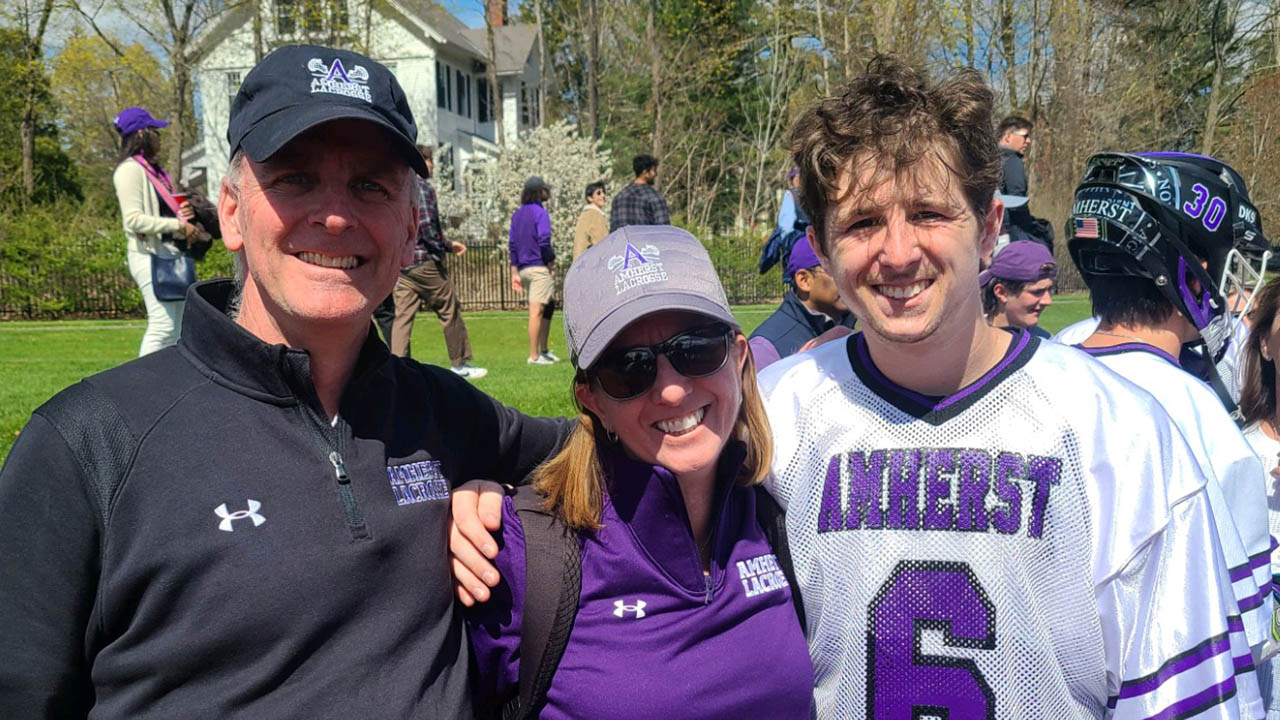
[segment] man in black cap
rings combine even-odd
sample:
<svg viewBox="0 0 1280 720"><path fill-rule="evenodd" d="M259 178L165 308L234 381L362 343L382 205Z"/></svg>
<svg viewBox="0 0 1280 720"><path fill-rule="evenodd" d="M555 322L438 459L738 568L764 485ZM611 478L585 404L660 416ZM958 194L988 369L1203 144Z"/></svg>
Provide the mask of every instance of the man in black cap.
<svg viewBox="0 0 1280 720"><path fill-rule="evenodd" d="M88 379L60 393L35 412L0 471L0 659L0 717L172 718L177 717L468 717L467 645L454 607L446 548L451 487L475 477L517 480L552 451L560 436L556 422L526 418L483 395L450 371L392 357L371 331L370 314L411 260L417 224L413 172L425 173L405 95L388 69L357 53L293 45L275 51L248 74L233 104L228 136L233 159L218 202L225 244L236 256L237 279L199 283L190 291L179 344Z"/></svg>

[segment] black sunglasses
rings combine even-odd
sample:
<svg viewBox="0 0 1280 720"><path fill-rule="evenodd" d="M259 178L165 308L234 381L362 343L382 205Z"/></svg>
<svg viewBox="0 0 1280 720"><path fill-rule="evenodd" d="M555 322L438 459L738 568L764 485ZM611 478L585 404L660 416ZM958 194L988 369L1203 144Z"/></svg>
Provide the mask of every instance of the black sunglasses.
<svg viewBox="0 0 1280 720"><path fill-rule="evenodd" d="M652 387L657 377L657 355L664 354L675 370L685 377L700 378L714 374L724 366L729 354L731 328L721 322L695 328L675 335L656 345L630 347L607 353L588 370L587 377L596 381L604 392L615 400L628 400L639 396Z"/></svg>

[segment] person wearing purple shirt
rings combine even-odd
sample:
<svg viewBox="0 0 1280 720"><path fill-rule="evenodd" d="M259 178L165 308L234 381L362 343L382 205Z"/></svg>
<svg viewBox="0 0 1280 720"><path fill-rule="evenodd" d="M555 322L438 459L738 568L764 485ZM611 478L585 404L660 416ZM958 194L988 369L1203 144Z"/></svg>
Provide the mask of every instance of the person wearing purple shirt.
<svg viewBox="0 0 1280 720"><path fill-rule="evenodd" d="M529 350L528 364L550 365L559 360L549 349L548 340L550 324L553 314L554 277L553 272L555 253L551 243L551 227L549 215L542 204L550 197L550 188L540 177L534 176L526 180L521 197L521 205L512 216L509 234L509 254L512 273L511 281L513 290L522 294L527 286L529 297L529 320L528 324Z"/></svg>
<svg viewBox="0 0 1280 720"><path fill-rule="evenodd" d="M810 718L813 668L785 571L757 518L756 503L768 500L756 488L767 471L773 448L747 345L704 247L686 231L668 226L632 226L613 233L572 265L565 280L566 332L576 373L572 388L581 411L567 444L535 473L532 486L517 493L537 492L562 524L576 532L581 550L581 587L575 621L542 707L520 708L522 717L563 718L745 717ZM522 622L527 591L525 535L515 498L505 497L496 563L503 579L488 602L467 610L468 629L477 669L475 692L479 708L503 708L519 688Z"/></svg>

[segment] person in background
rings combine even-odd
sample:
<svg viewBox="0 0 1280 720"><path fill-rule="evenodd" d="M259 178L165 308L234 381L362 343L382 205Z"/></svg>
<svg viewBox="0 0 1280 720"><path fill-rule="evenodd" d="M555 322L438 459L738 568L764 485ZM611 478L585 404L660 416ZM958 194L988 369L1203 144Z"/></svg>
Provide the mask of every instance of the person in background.
<svg viewBox="0 0 1280 720"><path fill-rule="evenodd" d="M1054 237L1052 225L1046 221L1032 216L1028 204L1028 183L1024 157L1032 142L1033 124L1025 118L1018 116L1009 116L1002 120L997 128L996 135L998 139L1003 171L1000 193L1005 206L1001 235L1007 235L1011 241L1032 240L1039 242L1052 250Z"/></svg>
<svg viewBox="0 0 1280 720"><path fill-rule="evenodd" d="M608 220L603 210L607 200L604 182L594 182L586 186L585 193L586 203L575 224L572 259L576 260L584 251L600 242L608 233Z"/></svg>
<svg viewBox="0 0 1280 720"><path fill-rule="evenodd" d="M670 224L670 214L666 201L655 188L658 164L658 160L651 155L641 154L633 157L633 170L635 174L635 180L620 191L613 201L610 218L609 231L613 232L628 225L663 225Z"/></svg>
<svg viewBox="0 0 1280 720"><path fill-rule="evenodd" d="M1280 355L1280 278L1273 278L1259 291L1255 292L1249 318L1252 329L1244 348L1242 383L1239 406L1245 425L1245 437L1267 472L1265 481L1269 530L1273 540L1280 537L1280 400L1280 371L1276 360ZM1265 653L1273 656L1259 666L1260 683L1268 720L1280 720L1280 690L1275 679L1280 675L1280 657L1275 654L1278 649L1274 636ZM1272 551L1271 562L1273 572L1280 567L1280 549ZM1280 616L1273 616L1272 627L1280 622Z"/></svg>
<svg viewBox="0 0 1280 720"><path fill-rule="evenodd" d="M784 235L796 231L804 232L804 230L810 223L798 201L799 171L793 167L786 176L787 184L779 209L776 225Z"/></svg>
<svg viewBox="0 0 1280 720"><path fill-rule="evenodd" d="M152 288L151 254L169 256L177 251L164 242L170 236L186 241L197 237L199 230L190 221L196 216L189 202L178 203L173 199L174 186L158 160L160 145L159 130L167 126L169 122L156 119L142 107L131 107L123 110L115 117L114 124L120 136L119 162L113 174L113 182L120 208L127 244L126 258L130 273L139 288L147 315L147 326L140 345L139 357L176 343L180 335L184 300L158 300Z"/></svg>
<svg viewBox="0 0 1280 720"><path fill-rule="evenodd" d="M440 220L436 192L430 182L434 169L432 148L417 144L428 174L417 179L416 198L419 216L413 263L410 267L401 270L394 292L394 323L390 344L392 352L398 356L409 357L411 336L416 314L424 302L435 312L442 325L452 372L469 379L478 379L487 375L487 369L471 365L472 354L469 338L455 288L446 271L443 261L447 254L461 255L467 248L462 242L445 240Z"/></svg>
<svg viewBox="0 0 1280 720"><path fill-rule="evenodd" d="M757 369L762 369L781 358L799 352L804 345L837 326L852 328L855 321L844 302L834 281L819 261L808 238L802 236L793 247L786 266L786 277L788 288L778 309L761 323L750 336L749 345Z"/></svg>
<svg viewBox="0 0 1280 720"><path fill-rule="evenodd" d="M477 669L476 702L504 705L517 691L526 663L538 663L538 676L555 669L542 704L535 699L514 717L571 718L810 718L812 668L785 567L758 516L757 503L773 503L758 487L768 469L772 446L746 342L707 253L695 237L676 227L636 226L613 233L569 268L565 281L565 325L575 374L571 390L580 412L566 445L534 474L533 484L504 499L497 563L503 579L489 602L466 612ZM527 577L527 554L552 551L532 535L532 521L516 509L524 502L534 502L577 536L580 552L580 588L575 619L558 667L520 645L532 610L525 611L535 582L564 586L557 578Z"/></svg>
<svg viewBox="0 0 1280 720"><path fill-rule="evenodd" d="M509 254L511 266L511 282L513 290L518 293L528 292L529 319L528 324L529 353L527 364L550 365L560 360L549 349L548 341L551 321L554 311L554 268L555 252L551 242L552 233L549 215L543 206L550 196L550 188L539 176L531 176L524 184L519 207L512 216L509 233Z"/></svg>
<svg viewBox="0 0 1280 720"><path fill-rule="evenodd" d="M1224 224L1212 229L1183 211L1181 200L1133 178L1161 177L1176 187L1198 187L1232 218L1249 201L1242 185L1235 190L1222 181L1227 167L1221 162L1145 153L1099 153L1089 158L1073 200L1067 250L1089 289L1092 309L1101 321L1096 331L1076 347L1156 398L1187 442L1203 470L1219 547L1229 572L1231 587L1255 664L1262 661L1263 642L1270 634L1271 607L1269 555L1272 547L1265 507L1264 472L1230 413L1237 407L1219 382L1212 387L1185 370L1178 356L1186 346L1220 341L1228 313L1217 279L1234 244L1235 227Z"/></svg>
<svg viewBox="0 0 1280 720"><path fill-rule="evenodd" d="M1028 329L1035 336L1048 339L1051 335L1038 325L1042 311L1052 304L1052 293L1057 275L1057 267L1053 257L1045 246L1034 241L1014 241L996 253L992 265L978 275L981 288L984 314L989 324L995 327Z"/></svg>

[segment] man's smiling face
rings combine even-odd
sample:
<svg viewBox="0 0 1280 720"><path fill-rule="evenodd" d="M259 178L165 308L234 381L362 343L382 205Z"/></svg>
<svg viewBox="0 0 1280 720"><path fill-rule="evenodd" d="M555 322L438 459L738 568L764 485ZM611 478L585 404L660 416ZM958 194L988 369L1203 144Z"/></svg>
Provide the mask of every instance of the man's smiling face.
<svg viewBox="0 0 1280 720"><path fill-rule="evenodd" d="M876 173L876 163L858 162L851 164L863 175L855 179L853 168L841 176L835 200L827 210L824 262L846 301L865 329L891 342L914 343L927 339L950 317L966 322L981 311L977 279L981 249L994 242L1001 210L993 204L984 218L977 217L967 201L960 181L935 153L922 159L906 173Z"/></svg>
<svg viewBox="0 0 1280 720"><path fill-rule="evenodd" d="M326 324L367 323L373 308L393 289L399 269L411 262L417 210L412 200L413 173L380 128L361 120L339 120L318 126L297 137L264 163L247 159L236 189L225 186L219 204L226 245L231 252L243 250L247 268L241 313L264 311L283 329L323 329Z"/></svg>

